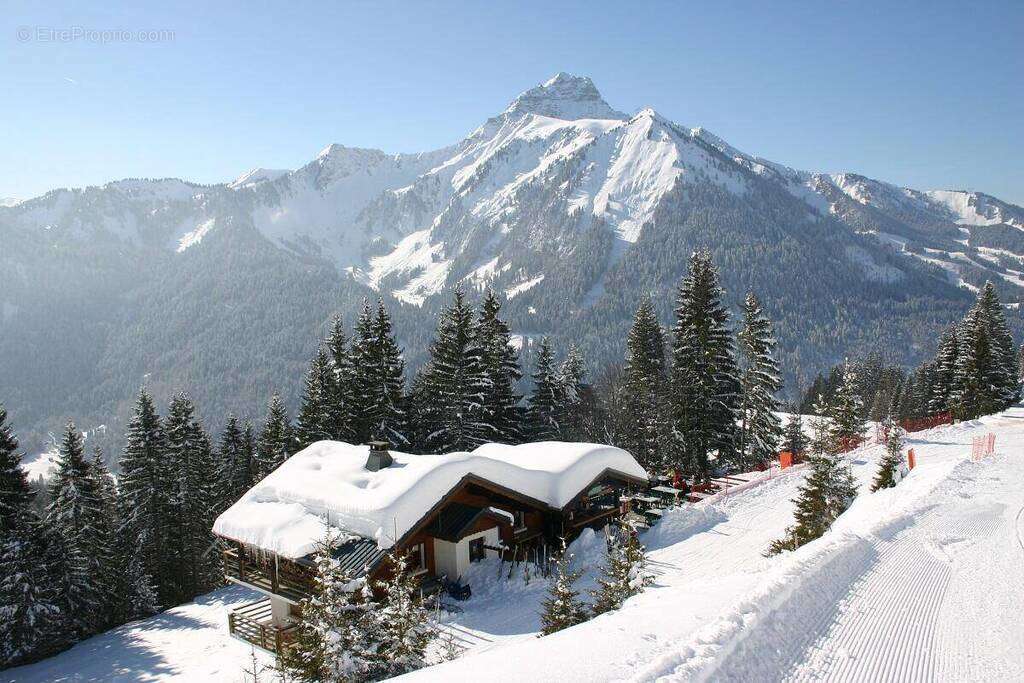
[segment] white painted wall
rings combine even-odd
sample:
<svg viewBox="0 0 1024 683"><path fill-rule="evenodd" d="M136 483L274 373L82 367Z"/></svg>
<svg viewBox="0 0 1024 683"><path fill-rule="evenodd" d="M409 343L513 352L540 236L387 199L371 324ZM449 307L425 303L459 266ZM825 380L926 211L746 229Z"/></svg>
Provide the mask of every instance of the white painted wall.
<svg viewBox="0 0 1024 683"><path fill-rule="evenodd" d="M499 546L499 529L496 527L468 536L457 543L453 543L439 539L434 539L435 567L437 575L447 575L448 579L453 581L464 574L470 566L469 547L470 541L479 538L484 538L485 545ZM486 551L488 557L496 557L498 552L491 550Z"/></svg>
<svg viewBox="0 0 1024 683"><path fill-rule="evenodd" d="M289 603L282 599L277 597L271 597L270 600L272 611L272 621L275 626L286 626L290 621L289 617L290 611L290 607Z"/></svg>

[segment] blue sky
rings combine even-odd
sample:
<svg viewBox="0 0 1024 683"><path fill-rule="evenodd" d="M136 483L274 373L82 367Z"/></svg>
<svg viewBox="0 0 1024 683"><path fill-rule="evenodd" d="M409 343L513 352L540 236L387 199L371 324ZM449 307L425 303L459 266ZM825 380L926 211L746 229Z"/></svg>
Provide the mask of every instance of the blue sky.
<svg viewBox="0 0 1024 683"><path fill-rule="evenodd" d="M981 190L1024 205L1024 2L923 3L821 2L623 2L539 3L519 2L145 3L85 7L80 3L7 2L0 18L0 140L0 196L26 198L55 187L97 184L123 177L181 177L201 182L227 181L250 167L293 168L305 163L330 142L380 148L390 152L427 150L455 142L522 91L562 70L591 76L611 106L630 113L648 105L681 124L707 127L739 149L802 169L855 172L914 187ZM48 29L132 31L131 40L100 41L98 33L62 40ZM154 42L135 41L135 31L172 31Z"/></svg>

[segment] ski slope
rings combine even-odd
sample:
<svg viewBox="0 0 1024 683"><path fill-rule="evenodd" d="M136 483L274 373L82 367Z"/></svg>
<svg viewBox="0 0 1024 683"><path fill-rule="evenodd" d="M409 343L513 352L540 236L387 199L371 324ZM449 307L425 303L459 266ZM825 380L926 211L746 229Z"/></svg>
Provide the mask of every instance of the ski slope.
<svg viewBox="0 0 1024 683"><path fill-rule="evenodd" d="M910 435L906 444L916 450L918 466L896 489L868 494L882 446L863 447L849 455L862 494L825 537L793 553L767 560L759 554L791 522L791 499L803 474L792 472L709 507L690 529L654 530L645 538L659 575L657 585L628 602L624 609L546 638L491 649L407 676L408 680L471 680L486 672L500 672L502 681L572 680L603 681L900 680L1013 681L1024 667L1024 592L1024 512L1024 409L1016 408L999 415ZM969 462L971 437L996 433L996 452L979 463Z"/></svg>
<svg viewBox="0 0 1024 683"><path fill-rule="evenodd" d="M650 681L876 681L881 680L1012 681L1024 670L1024 591L1024 407L994 416L907 436L919 466L893 490L867 494L882 446L867 446L849 455L862 494L827 535L795 552L769 559L760 554L792 522L792 503L804 471L795 469L711 502L674 511L644 536L657 583L619 610L545 638L537 638L543 581L497 578L497 566L477 565L473 599L442 621L464 653L459 659L405 676L412 681ZM150 619L97 636L50 660L0 673L0 681L66 681L243 680L251 648L226 634L227 609L257 597L241 588L228 588ZM576 543L579 567L587 569L580 588L591 588L601 548L594 538ZM995 432L997 452L978 463L970 461L971 438Z"/></svg>

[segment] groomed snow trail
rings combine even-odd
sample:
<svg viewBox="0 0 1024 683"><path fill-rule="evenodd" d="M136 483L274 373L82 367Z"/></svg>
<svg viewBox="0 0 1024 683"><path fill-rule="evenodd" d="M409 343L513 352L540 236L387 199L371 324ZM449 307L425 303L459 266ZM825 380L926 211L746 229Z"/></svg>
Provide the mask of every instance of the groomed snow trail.
<svg viewBox="0 0 1024 683"><path fill-rule="evenodd" d="M894 490L862 495L826 537L783 559L800 569L762 589L737 611L703 630L679 665L651 677L661 680L772 681L1017 681L1024 669L1024 592L1024 553L1019 543L1017 516L1024 504L1024 410L1017 408L1000 415L912 436L910 443L918 454L919 468ZM997 434L996 453L977 463L969 461L970 438L991 431Z"/></svg>

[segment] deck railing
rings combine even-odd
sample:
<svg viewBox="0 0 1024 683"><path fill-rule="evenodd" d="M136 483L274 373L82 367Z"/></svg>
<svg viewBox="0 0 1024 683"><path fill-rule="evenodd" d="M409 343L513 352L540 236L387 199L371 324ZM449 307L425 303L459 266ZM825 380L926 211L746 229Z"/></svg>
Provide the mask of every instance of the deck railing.
<svg viewBox="0 0 1024 683"><path fill-rule="evenodd" d="M228 613L228 622L230 634L274 654L281 655L294 641L296 625L280 627L273 624L271 604L269 598L245 605Z"/></svg>
<svg viewBox="0 0 1024 683"><path fill-rule="evenodd" d="M312 589L312 575L289 562L280 560L273 556L261 559L243 549L236 547L225 550L223 554L225 576L297 603L310 594Z"/></svg>

